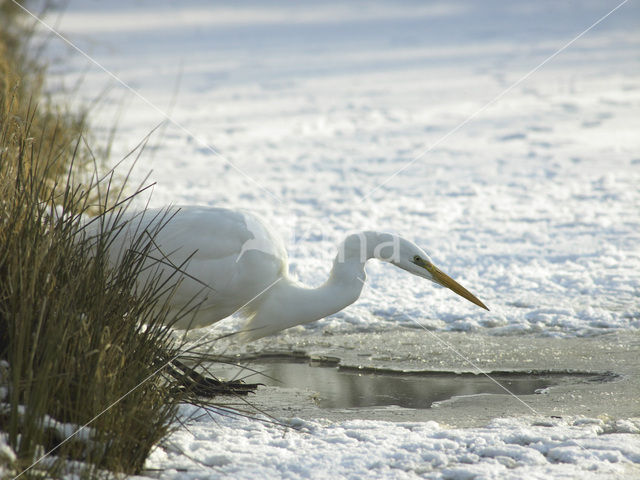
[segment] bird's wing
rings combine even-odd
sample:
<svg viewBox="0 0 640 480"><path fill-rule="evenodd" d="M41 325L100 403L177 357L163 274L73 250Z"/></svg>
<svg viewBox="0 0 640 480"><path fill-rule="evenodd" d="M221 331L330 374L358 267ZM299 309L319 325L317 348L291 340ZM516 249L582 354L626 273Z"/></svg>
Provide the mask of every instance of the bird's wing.
<svg viewBox="0 0 640 480"><path fill-rule="evenodd" d="M280 242L257 217L245 211L209 207L186 206L167 209L152 209L126 214L121 218L128 223L124 230L116 239L113 246L129 248L133 237L146 230L153 239L154 246L164 255L170 255L174 261L190 258L211 260L239 256L243 251L243 246L258 243L271 244ZM279 256L286 255L283 248L277 252L271 247L270 253Z"/></svg>
<svg viewBox="0 0 640 480"><path fill-rule="evenodd" d="M175 214L171 209L168 214L166 223L161 226L155 237L156 242L165 254L170 254L176 258L186 258L192 255L196 258L212 260L240 254L242 244L251 239L250 233L246 227L243 215L236 211L199 207L176 207Z"/></svg>
<svg viewBox="0 0 640 480"><path fill-rule="evenodd" d="M173 293L171 301L177 306L199 304L203 319L197 323L208 324L227 316L244 306L279 277L283 275L287 261L286 251L281 241L260 218L246 211L207 207L187 206L165 210L149 209L141 214L136 213L125 216L128 222L126 231L116 239L116 249L128 248L127 242L131 242L132 232L148 230L153 238L154 247L150 253L150 263L156 262L156 267L164 271L163 275L174 275L179 268L180 285ZM157 270L150 268L141 280L154 274Z"/></svg>

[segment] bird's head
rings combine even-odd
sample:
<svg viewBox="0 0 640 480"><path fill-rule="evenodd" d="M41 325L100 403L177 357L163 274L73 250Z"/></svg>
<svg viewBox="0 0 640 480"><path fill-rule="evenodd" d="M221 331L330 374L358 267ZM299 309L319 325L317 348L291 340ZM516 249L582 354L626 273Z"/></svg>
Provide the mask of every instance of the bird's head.
<svg viewBox="0 0 640 480"><path fill-rule="evenodd" d="M394 255L386 260L400 268L405 270L417 276L422 277L447 288L471 302L489 311L487 306L465 288L435 266L427 254L419 247L413 243L400 237Z"/></svg>

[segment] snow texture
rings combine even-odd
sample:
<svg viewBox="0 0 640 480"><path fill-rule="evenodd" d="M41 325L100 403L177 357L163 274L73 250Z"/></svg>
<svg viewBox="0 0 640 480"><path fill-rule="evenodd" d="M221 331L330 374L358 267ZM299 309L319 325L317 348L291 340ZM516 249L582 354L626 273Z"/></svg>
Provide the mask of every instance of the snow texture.
<svg viewBox="0 0 640 480"><path fill-rule="evenodd" d="M539 422L529 418L497 419L483 428L447 429L435 422L417 423L396 423L376 421L355 420L338 423L292 419L288 428L241 418L216 417L215 423L206 414L185 406L184 415L192 419L188 428L174 434L163 448L154 451L148 463L161 470L160 479L232 478L237 479L269 478L306 479L359 479L378 478L411 479L416 478L457 480L499 478L504 479L591 478L602 475L631 475L635 464L640 463L640 436L628 433L625 426L596 419L581 418L570 422L556 420ZM640 420L635 420L635 429L640 425Z"/></svg>
<svg viewBox="0 0 640 480"><path fill-rule="evenodd" d="M289 3L142 0L103 2L70 1L56 28L138 93L132 93L57 38L49 38L50 89L73 88L79 105L102 97L92 116L97 134L106 138L117 117L113 157L122 158L159 123L133 175L140 182L150 169L155 186L150 205L193 204L251 208L267 219L289 244L291 272L308 285L319 285L327 276L337 243L352 231L375 229L398 233L421 244L438 265L492 308L487 313L450 293L384 264L370 262L368 285L359 302L340 313L303 328L308 334L425 327L438 331L454 330L503 335L589 336L640 327L640 69L640 4L628 2L568 46L569 42L618 5L617 1L511 2L459 0L429 3L404 1ZM431 423L413 425L360 421L338 423L298 422L301 433L238 418L205 419L169 438L172 446L154 452L148 468L165 468L160 478L549 478L584 478L601 473L625 476L632 463L640 463L637 423L624 419L617 430L605 434L600 420L542 425L526 419L497 420L485 428L458 430ZM237 325L233 319L219 324L223 332Z"/></svg>
<svg viewBox="0 0 640 480"><path fill-rule="evenodd" d="M443 270L458 280L492 309L486 313L446 291L385 265L370 262L368 288L356 305L307 329L373 329L426 322L430 328L504 334L534 332L556 336L582 336L639 327L640 253L639 59L638 6L631 1L528 77L529 73L611 9L616 2L584 2L572 6L540 1L533 5L462 1L437 4L375 2L314 6L283 3L228 6L211 2L143 2L72 3L59 21L60 30L154 106L147 104L77 53L69 53L62 42L51 40L51 88L78 85L74 99L85 104L103 92L93 125L106 136L118 117L113 156L121 159L169 114L174 123L163 124L151 139L133 176L139 182L153 169L150 180L156 182L151 205L200 204L253 209L269 221L288 243L292 273L311 286L325 281L339 241L352 231L375 229L399 233L421 245Z"/></svg>

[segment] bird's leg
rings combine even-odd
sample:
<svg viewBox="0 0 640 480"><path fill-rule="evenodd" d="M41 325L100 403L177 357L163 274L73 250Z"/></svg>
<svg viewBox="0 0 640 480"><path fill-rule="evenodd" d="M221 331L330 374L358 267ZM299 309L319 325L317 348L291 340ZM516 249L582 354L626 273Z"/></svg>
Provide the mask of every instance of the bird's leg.
<svg viewBox="0 0 640 480"><path fill-rule="evenodd" d="M174 359L167 363L167 372L178 381L180 390L188 390L199 396L212 397L219 395L231 394L236 395L245 395L256 390L260 384L248 384L241 380L226 381L222 381L214 377L207 377L201 374L177 359Z"/></svg>

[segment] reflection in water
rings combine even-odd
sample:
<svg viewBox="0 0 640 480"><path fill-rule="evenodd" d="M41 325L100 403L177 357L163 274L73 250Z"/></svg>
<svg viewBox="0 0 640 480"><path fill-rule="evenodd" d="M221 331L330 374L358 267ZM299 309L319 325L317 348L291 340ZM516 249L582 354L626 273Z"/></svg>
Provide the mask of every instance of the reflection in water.
<svg viewBox="0 0 640 480"><path fill-rule="evenodd" d="M463 375L434 373L398 375L367 373L361 373L351 370L341 370L335 367L321 366L312 366L307 363L293 363L289 361L273 361L261 363L252 363L249 367L263 373L266 376L253 376L250 381L258 381L267 385L311 390L318 394L317 403L321 408L346 408L394 405L410 408L430 408L432 403L448 399L454 396L485 394L506 394L505 390L486 376L467 374ZM547 376L521 375L492 375L492 377L515 395L532 394L537 390L559 383L560 378Z"/></svg>

